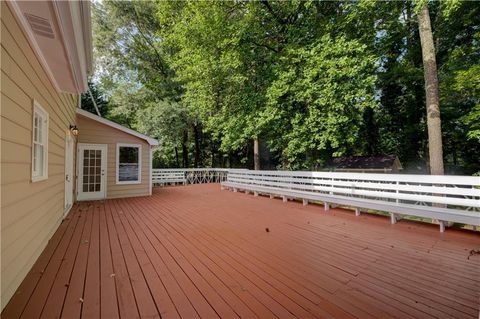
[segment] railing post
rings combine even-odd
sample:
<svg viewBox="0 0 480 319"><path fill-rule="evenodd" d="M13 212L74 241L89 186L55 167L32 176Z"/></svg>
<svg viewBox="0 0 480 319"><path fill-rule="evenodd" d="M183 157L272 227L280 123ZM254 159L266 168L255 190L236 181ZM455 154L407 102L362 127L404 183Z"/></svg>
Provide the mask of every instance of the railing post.
<svg viewBox="0 0 480 319"><path fill-rule="evenodd" d="M399 188L398 190L399 185L399 181L396 181L397 188L396 189L396 193L398 197L399 192ZM397 197L396 201L397 205L399 203L399 199Z"/></svg>

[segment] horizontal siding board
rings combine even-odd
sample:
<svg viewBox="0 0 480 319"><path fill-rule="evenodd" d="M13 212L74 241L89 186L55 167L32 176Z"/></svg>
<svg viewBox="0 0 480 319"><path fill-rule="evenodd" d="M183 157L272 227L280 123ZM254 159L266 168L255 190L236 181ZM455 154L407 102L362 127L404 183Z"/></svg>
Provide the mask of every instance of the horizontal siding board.
<svg viewBox="0 0 480 319"><path fill-rule="evenodd" d="M27 98L27 103L21 102L19 103L27 104L26 109L31 113L33 98L46 110L49 115L49 122L50 132L59 136L61 136L58 134L67 130L69 121L64 119L62 120L54 110L63 107L48 102L30 82L27 75L20 70L13 59L7 53L6 55L2 46L2 70L24 93Z"/></svg>
<svg viewBox="0 0 480 319"><path fill-rule="evenodd" d="M5 238L2 242L2 262L5 268L4 271L6 271L10 264L15 261L15 258L19 255L19 251L27 247L30 242L36 238L41 238L45 235L45 231L49 231L48 227L52 224L52 218L57 220L62 216L57 216L53 214L49 214L49 212L59 206L63 199L57 197L54 201L50 201L39 207L24 218L10 227L1 231L5 233ZM22 236L26 233L31 233L33 236Z"/></svg>
<svg viewBox="0 0 480 319"><path fill-rule="evenodd" d="M22 108L14 101L2 92L1 96L2 112L2 117L6 118L16 123L20 126L30 130L32 122L31 114Z"/></svg>
<svg viewBox="0 0 480 319"><path fill-rule="evenodd" d="M27 147L31 147L32 137L32 132L31 130L19 125L15 122L14 122L9 119L2 116L1 123L1 132L3 140L8 140L11 142L26 145ZM9 132L14 132L17 134L9 134Z"/></svg>
<svg viewBox="0 0 480 319"><path fill-rule="evenodd" d="M2 272L2 307L6 305L7 302L13 294L40 255L49 240L60 224L61 220L53 222L50 221L49 230L41 237L32 239L29 249L31 249L31 253L27 254L19 254L20 258L15 261L15 267L8 271ZM10 279L9 282L3 279L7 277ZM12 273L14 277L10 277Z"/></svg>
<svg viewBox="0 0 480 319"><path fill-rule="evenodd" d="M78 99L77 95L57 93L12 13L9 6L2 2L1 29L1 53L2 57L1 70L1 101L2 105L1 132L2 207L1 211L2 223L2 260L1 271L2 275L1 300L2 308L6 304L29 270L62 220L64 197L64 178L65 136L70 124L76 124L76 115L75 111ZM49 176L47 180L34 183L30 181L31 168L32 116L33 100L37 101L49 114L48 168Z"/></svg>
<svg viewBox="0 0 480 319"><path fill-rule="evenodd" d="M22 163L2 163L2 168L5 168L2 172L1 181L2 187L9 184L22 183L30 183L31 177L31 167L29 162L28 164ZM62 175L62 180L65 169L63 163L57 164L50 163L49 168L49 177L53 176Z"/></svg>
<svg viewBox="0 0 480 319"><path fill-rule="evenodd" d="M22 185L6 185L2 190L5 194L9 194L2 200L2 230L9 226L12 223L17 221L44 202L47 198L51 200L56 197L64 197L63 193L64 189L63 177L57 176L59 177L34 183L31 183L31 187L23 187L24 191L22 193L21 189ZM21 193L18 195L14 194L16 193Z"/></svg>

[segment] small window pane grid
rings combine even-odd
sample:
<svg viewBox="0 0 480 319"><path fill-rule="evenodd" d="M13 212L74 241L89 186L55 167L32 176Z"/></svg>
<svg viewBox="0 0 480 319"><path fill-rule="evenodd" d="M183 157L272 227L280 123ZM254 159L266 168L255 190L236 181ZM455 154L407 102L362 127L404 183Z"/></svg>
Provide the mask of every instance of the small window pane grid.
<svg viewBox="0 0 480 319"><path fill-rule="evenodd" d="M139 182L139 151L140 153L139 147L133 147L119 146L119 153L118 182Z"/></svg>
<svg viewBox="0 0 480 319"><path fill-rule="evenodd" d="M45 111L36 105L35 104L33 115L33 129L32 172L32 178L34 181L46 177L47 173L47 153L48 151L47 146L48 115Z"/></svg>
<svg viewBox="0 0 480 319"><path fill-rule="evenodd" d="M99 192L101 188L101 167L102 157L101 150L83 150L83 179L82 192Z"/></svg>

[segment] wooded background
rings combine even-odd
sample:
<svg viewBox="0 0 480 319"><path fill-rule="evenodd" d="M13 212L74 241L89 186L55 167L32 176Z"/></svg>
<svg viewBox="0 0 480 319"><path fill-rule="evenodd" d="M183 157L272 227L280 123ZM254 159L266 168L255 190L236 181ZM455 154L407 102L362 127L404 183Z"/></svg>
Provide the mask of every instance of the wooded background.
<svg viewBox="0 0 480 319"><path fill-rule="evenodd" d="M426 98L418 15L422 6L428 10L431 22L439 84L439 100L445 173L472 174L480 170L480 3L472 1L415 2L409 1L381 2L362 0L357 2L335 1L136 1L106 1L93 3L95 73L89 86L103 116L159 139L161 144L154 156L154 167L254 167L254 145L259 149L261 169L325 169L333 156L392 154L398 155L406 172L429 172L429 162ZM93 112L92 100L85 94L82 107Z"/></svg>

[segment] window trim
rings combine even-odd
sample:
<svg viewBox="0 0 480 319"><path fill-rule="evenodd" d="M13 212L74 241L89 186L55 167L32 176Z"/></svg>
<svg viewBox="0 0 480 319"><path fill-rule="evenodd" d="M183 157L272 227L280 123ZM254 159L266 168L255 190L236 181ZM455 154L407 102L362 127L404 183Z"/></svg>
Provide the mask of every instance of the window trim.
<svg viewBox="0 0 480 319"><path fill-rule="evenodd" d="M35 100L33 100L32 115L32 134L31 157L31 181L36 182L46 180L48 179L48 155L49 133L49 115L47 111ZM45 139L44 143L36 143L44 146L43 161L43 174L38 176L34 176L35 172L34 170L35 166L34 160L35 154L34 155L35 145L35 116L37 113L44 122L44 130L43 134Z"/></svg>
<svg viewBox="0 0 480 319"><path fill-rule="evenodd" d="M117 143L116 146L116 184L121 185L137 184L141 184L142 182L142 146L141 144L123 143ZM136 181L119 181L119 163L120 147L134 147L138 148L138 152L139 156L138 155L139 167L138 180Z"/></svg>

